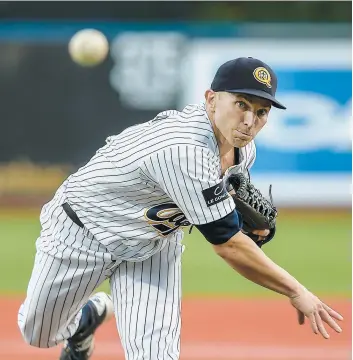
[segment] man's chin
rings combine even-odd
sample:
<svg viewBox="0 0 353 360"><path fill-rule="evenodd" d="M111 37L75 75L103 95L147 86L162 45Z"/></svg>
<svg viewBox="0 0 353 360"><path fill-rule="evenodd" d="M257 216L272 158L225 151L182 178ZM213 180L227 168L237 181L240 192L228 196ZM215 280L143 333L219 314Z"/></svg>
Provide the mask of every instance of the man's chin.
<svg viewBox="0 0 353 360"><path fill-rule="evenodd" d="M236 138L235 140L234 138L233 145L234 147L239 148L246 146L252 139L244 140L245 139Z"/></svg>

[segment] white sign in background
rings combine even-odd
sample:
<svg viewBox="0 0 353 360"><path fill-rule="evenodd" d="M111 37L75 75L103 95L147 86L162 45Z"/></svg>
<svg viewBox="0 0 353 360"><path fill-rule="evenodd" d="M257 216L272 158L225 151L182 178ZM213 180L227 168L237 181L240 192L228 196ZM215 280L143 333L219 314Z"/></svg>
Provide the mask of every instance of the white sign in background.
<svg viewBox="0 0 353 360"><path fill-rule="evenodd" d="M185 41L184 35L175 32L123 32L112 41L111 48L111 56L115 64L110 73L110 83L113 89L117 91L120 95L120 101L125 105L136 109L145 110L151 110L171 107L180 91L180 67Z"/></svg>
<svg viewBox="0 0 353 360"><path fill-rule="evenodd" d="M197 39L190 43L187 55L184 59L182 67L182 91L179 108L182 108L185 104L203 101L204 91L209 88L217 68L225 61L244 56L249 56L263 60L278 71L282 69L336 71L341 70L352 71L351 43L344 40L312 40L308 41L272 40ZM305 152L322 148L330 148L330 151L351 152L351 100L343 105L337 103L335 99L324 94L297 90L278 93L278 99L288 107L284 116L281 110L273 109L268 123L256 139L257 144L278 152ZM252 179L262 192L267 193L268 186L272 183L274 197L278 206L351 206L351 174L346 172L285 172L254 172ZM305 118L304 126L288 127L285 121L288 116ZM323 76L321 87L329 86Z"/></svg>

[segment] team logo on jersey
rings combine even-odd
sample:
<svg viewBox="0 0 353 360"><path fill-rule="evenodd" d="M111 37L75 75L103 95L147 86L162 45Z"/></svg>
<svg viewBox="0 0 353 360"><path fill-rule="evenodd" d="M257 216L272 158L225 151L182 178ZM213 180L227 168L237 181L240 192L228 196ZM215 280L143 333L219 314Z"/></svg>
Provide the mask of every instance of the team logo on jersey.
<svg viewBox="0 0 353 360"><path fill-rule="evenodd" d="M180 227L189 226L191 225L177 205L173 203L164 203L166 204L157 205L150 208L146 211L144 216L147 221L160 235L164 236L168 235Z"/></svg>
<svg viewBox="0 0 353 360"><path fill-rule="evenodd" d="M259 67L255 69L253 73L255 79L259 82L266 85L269 89L270 88L272 87L271 82L271 76L269 72L266 68L262 67Z"/></svg>
<svg viewBox="0 0 353 360"><path fill-rule="evenodd" d="M206 202L207 206L209 207L218 203L228 198L229 194L226 189L225 183L223 180L222 182L209 188L203 190L202 193Z"/></svg>

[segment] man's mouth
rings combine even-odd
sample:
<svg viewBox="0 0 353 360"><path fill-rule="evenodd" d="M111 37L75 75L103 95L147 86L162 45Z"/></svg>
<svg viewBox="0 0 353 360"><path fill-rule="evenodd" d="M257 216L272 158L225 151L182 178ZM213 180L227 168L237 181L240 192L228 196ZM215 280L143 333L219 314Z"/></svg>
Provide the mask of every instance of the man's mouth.
<svg viewBox="0 0 353 360"><path fill-rule="evenodd" d="M251 138L251 135L247 133L241 132L243 131L235 130L237 138L238 137L247 139Z"/></svg>

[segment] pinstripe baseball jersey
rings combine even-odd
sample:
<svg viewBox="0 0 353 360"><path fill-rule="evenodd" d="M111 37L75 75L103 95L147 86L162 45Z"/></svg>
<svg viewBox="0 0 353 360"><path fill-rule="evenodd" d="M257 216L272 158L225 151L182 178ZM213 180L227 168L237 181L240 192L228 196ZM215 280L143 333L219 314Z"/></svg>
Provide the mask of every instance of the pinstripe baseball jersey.
<svg viewBox="0 0 353 360"><path fill-rule="evenodd" d="M86 164L68 178L59 189L65 193L69 203L84 225L87 231L92 234L115 255L124 260L141 261L161 250L168 240L172 240L185 226L209 223L224 217L234 210L235 205L227 190L226 179L229 173L239 171L246 172L255 160L255 147L253 141L240 150L239 164L229 169L222 178L219 150L212 126L206 112L204 104L195 104L186 106L182 111L170 110L162 112L150 121L130 127L115 136L108 137L105 144Z"/></svg>

